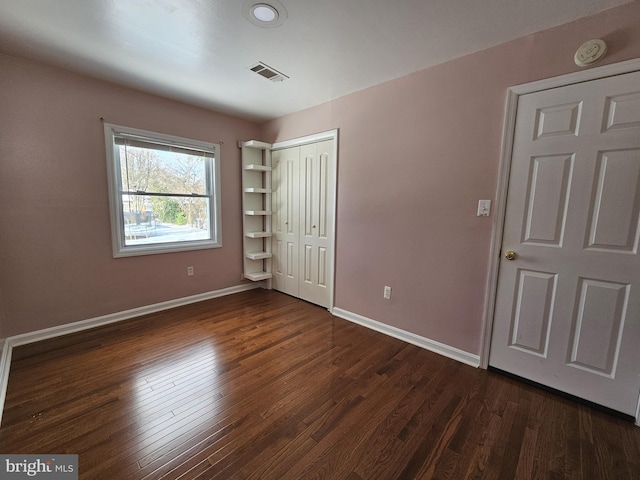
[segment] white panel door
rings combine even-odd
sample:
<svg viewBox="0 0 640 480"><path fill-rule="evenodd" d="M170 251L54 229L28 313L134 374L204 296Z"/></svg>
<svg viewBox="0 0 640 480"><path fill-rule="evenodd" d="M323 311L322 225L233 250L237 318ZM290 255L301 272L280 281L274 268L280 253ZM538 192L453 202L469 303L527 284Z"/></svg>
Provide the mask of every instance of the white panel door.
<svg viewBox="0 0 640 480"><path fill-rule="evenodd" d="M299 169L300 147L293 147L272 152L272 227L273 231L272 250L273 255L272 268L273 288L293 296L299 296L298 280L299 234L300 225L299 192Z"/></svg>
<svg viewBox="0 0 640 480"><path fill-rule="evenodd" d="M326 140L272 151L272 171L273 288L280 291L328 308L331 302L332 284L332 247L334 222L336 173L335 140Z"/></svg>
<svg viewBox="0 0 640 480"><path fill-rule="evenodd" d="M329 307L330 295L329 264L331 256L329 252L330 244L330 234L333 223L333 207L330 202L334 197L334 182L330 181L333 176L329 169L334 168L333 149L333 141L329 140L321 142L300 146L300 189L301 231L299 257L300 272L299 293L300 298L325 307Z"/></svg>
<svg viewBox="0 0 640 480"><path fill-rule="evenodd" d="M640 203L640 72L520 96L518 104L490 358L490 365L635 417L640 387L640 261L638 254ZM517 257L510 261L505 258L506 251L514 251Z"/></svg>

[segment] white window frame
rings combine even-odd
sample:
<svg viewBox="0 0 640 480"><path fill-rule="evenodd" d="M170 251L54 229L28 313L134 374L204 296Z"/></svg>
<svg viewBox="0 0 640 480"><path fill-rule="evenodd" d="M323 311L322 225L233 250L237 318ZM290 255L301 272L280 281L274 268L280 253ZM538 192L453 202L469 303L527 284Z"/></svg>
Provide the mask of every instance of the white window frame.
<svg viewBox="0 0 640 480"><path fill-rule="evenodd" d="M104 125L108 178L113 258L185 251L222 247L221 224L220 145L128 127L105 123ZM203 240L188 240L173 242L137 245L125 245L124 215L122 200L123 191L119 149L115 139L123 135L137 138L152 143L173 146L214 155L207 170L207 197L209 201L209 230L212 238Z"/></svg>

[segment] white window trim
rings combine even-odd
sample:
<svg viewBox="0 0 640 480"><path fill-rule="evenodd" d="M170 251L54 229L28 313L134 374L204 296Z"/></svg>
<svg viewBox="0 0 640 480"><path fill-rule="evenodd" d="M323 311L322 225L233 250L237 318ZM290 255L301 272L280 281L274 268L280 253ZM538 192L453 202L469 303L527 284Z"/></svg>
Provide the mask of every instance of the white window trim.
<svg viewBox="0 0 640 480"><path fill-rule="evenodd" d="M111 227L113 254L113 258L197 250L222 247L221 222L220 152L220 146L216 144L122 126L105 123L104 127L108 178ZM125 245L124 226L124 220L121 197L122 187L119 160L119 156L116 152L115 137L119 133L137 136L160 143L177 145L214 154L213 166L209 171L209 181L212 187L210 198L210 230L213 238L206 240L185 241L161 244Z"/></svg>

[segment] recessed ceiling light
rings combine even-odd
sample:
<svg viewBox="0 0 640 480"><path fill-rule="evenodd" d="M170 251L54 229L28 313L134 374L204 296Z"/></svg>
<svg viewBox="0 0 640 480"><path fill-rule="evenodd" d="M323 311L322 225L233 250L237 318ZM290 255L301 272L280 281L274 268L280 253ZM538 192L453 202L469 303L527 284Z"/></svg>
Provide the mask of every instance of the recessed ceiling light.
<svg viewBox="0 0 640 480"><path fill-rule="evenodd" d="M266 4L255 4L251 9L251 13L253 17L262 22L272 22L278 18L278 14L276 9Z"/></svg>
<svg viewBox="0 0 640 480"><path fill-rule="evenodd" d="M253 24L262 27L270 28L281 25L288 17L286 9L278 0L243 0L242 5L242 11L245 18Z"/></svg>

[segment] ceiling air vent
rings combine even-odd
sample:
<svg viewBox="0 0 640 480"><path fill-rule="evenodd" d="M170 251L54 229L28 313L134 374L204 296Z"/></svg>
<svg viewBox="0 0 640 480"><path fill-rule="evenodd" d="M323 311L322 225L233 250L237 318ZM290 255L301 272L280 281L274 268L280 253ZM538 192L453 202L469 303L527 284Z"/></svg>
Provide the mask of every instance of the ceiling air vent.
<svg viewBox="0 0 640 480"><path fill-rule="evenodd" d="M290 77L261 62L259 62L247 68L252 71L258 74L271 81L276 82L281 82Z"/></svg>

